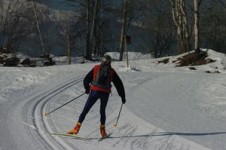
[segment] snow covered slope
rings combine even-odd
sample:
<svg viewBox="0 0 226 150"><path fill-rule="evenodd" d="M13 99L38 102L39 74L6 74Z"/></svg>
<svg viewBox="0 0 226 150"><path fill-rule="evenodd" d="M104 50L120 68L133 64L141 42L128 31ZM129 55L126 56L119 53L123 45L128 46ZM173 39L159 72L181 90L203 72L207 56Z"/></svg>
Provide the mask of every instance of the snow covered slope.
<svg viewBox="0 0 226 150"><path fill-rule="evenodd" d="M225 127L226 121L226 84L224 56L225 55L209 50L210 57L217 62L201 66L196 66L197 70L191 70L186 67L181 67L175 68L173 61L177 57L169 57L170 61L166 64L157 62L165 58L157 59L142 59L138 60L133 56L134 59L130 61L130 67L126 69L126 62L113 62L112 65L119 74L122 79L125 86L127 103L123 105L122 112L117 127L114 126L116 121L121 104L121 100L114 87L107 108L107 122L106 127L108 133L112 133L110 137L102 141L97 141L100 137L99 130L99 102L96 103L87 116L80 131L79 136L88 138L90 140L79 140L68 137L54 136L47 134L50 132L65 133L74 126L87 98L87 94L81 97L45 117L44 114L75 98L84 92L82 85L82 80L85 74L92 68L95 63L63 65L48 67L24 68L23 67L15 68L2 67L0 77L0 150L6 150L10 149L17 150L57 149L90 150L113 150L120 149L129 150L133 149L138 150L154 150L158 149L165 150L204 150L209 149L222 150L226 149L226 131ZM214 72L215 69L222 73L206 73L206 71Z"/></svg>

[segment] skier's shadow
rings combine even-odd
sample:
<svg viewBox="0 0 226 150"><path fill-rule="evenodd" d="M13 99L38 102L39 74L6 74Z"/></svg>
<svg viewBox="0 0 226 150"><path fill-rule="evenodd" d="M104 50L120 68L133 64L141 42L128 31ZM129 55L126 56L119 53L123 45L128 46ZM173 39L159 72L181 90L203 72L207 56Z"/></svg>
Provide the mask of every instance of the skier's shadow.
<svg viewBox="0 0 226 150"><path fill-rule="evenodd" d="M209 132L199 133L195 133L179 132L157 132L148 134L140 135L132 135L116 136L111 136L108 138L130 138L145 137L150 137L165 136L170 136L174 135L183 136L204 136L217 135L226 134L226 132Z"/></svg>

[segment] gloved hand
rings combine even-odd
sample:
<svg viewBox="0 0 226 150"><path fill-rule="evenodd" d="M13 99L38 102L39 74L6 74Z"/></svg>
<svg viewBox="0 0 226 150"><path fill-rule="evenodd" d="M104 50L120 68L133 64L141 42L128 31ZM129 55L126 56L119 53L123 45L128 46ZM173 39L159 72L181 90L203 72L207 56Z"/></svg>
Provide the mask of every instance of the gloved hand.
<svg viewBox="0 0 226 150"><path fill-rule="evenodd" d="M125 104L126 102L126 100L124 96L122 99L122 103Z"/></svg>
<svg viewBox="0 0 226 150"><path fill-rule="evenodd" d="M85 92L87 94L91 93L90 92L90 89L86 89Z"/></svg>

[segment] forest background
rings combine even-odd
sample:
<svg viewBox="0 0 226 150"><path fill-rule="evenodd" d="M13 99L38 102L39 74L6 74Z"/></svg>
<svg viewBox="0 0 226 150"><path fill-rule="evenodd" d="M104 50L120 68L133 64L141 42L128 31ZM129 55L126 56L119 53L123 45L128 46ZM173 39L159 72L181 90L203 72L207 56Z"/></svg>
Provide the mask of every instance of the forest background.
<svg viewBox="0 0 226 150"><path fill-rule="evenodd" d="M123 60L123 53L126 51L140 52L144 54L151 53L154 58L179 54L193 50L199 51L199 47L204 48L213 49L219 52L226 53L226 44L225 40L226 36L226 0L133 0L40 0L0 0L0 53L12 53L14 58L20 51L30 56L55 55L82 56L89 60L93 60L97 56L101 56L107 52L120 52L119 60Z"/></svg>

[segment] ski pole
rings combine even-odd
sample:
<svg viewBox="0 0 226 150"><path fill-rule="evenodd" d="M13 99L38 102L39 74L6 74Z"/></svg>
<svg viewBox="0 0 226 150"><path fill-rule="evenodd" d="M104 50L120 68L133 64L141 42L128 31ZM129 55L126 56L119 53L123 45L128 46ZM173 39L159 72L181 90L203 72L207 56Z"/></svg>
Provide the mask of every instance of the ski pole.
<svg viewBox="0 0 226 150"><path fill-rule="evenodd" d="M122 102L120 109L117 119L116 124L114 126L116 127L118 123L121 112L123 104Z"/></svg>
<svg viewBox="0 0 226 150"><path fill-rule="evenodd" d="M75 100L84 95L86 93L82 93L82 94L76 97L64 104L49 112L46 112L45 115L46 116L55 111L62 107Z"/></svg>

